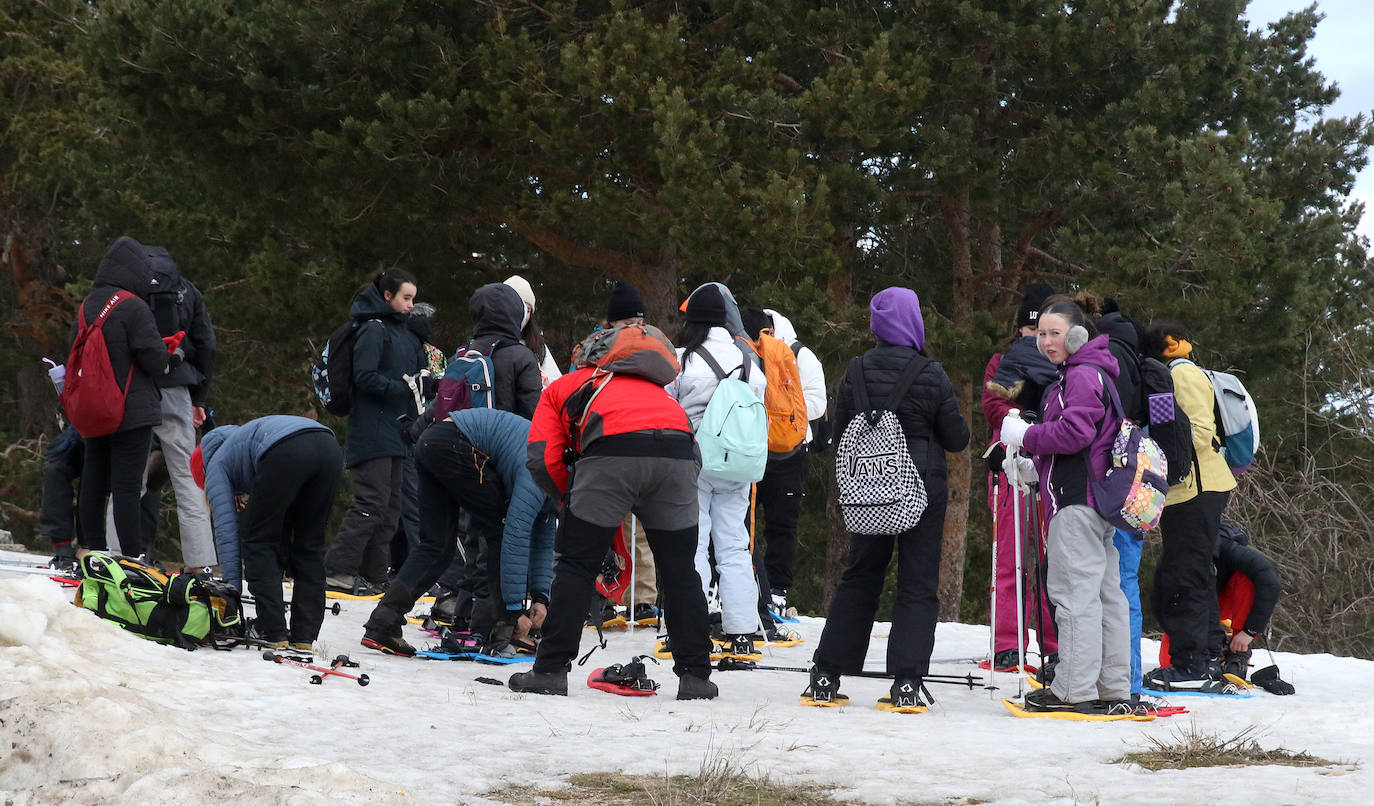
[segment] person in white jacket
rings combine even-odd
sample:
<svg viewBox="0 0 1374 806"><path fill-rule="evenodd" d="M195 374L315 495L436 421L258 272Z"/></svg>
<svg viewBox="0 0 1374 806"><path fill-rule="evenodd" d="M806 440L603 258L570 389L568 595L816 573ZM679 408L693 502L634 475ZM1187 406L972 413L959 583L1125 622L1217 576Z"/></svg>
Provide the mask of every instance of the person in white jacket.
<svg viewBox="0 0 1374 806"><path fill-rule="evenodd" d="M807 434L801 446L787 457L770 457L764 479L757 485L757 506L765 515L763 534L765 546L764 566L771 596L772 610L779 616L785 615L788 608L786 594L792 583L797 543L796 531L800 506L811 453L824 447L824 434L817 434L827 410L827 390L824 370L820 361L813 352L799 341L794 327L786 317L774 310L765 308L766 326L771 328L773 337L788 345L796 356L809 422Z"/></svg>
<svg viewBox="0 0 1374 806"><path fill-rule="evenodd" d="M753 638L760 626L756 605L758 596L745 521L749 505L750 483L719 479L704 471L698 477L699 530L695 563L704 588L708 590L711 577L707 548L714 548L721 603L723 631L730 637L733 655L754 655ZM681 374L668 388L685 410L695 431L719 382L718 375L701 353L708 353L728 376L744 380L762 402L767 384L762 365L753 350L727 330L729 300L715 283L699 287L687 301L685 323L677 338Z"/></svg>

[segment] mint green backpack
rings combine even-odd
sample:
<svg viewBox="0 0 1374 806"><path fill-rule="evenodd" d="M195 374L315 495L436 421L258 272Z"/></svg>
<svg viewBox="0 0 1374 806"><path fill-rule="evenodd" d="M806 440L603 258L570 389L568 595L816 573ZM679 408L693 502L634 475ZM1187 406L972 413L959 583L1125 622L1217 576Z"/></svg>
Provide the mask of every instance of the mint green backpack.
<svg viewBox="0 0 1374 806"><path fill-rule="evenodd" d="M753 393L747 382L755 356L740 346L743 357L741 379L731 378L705 347L696 352L710 367L718 378L718 385L709 401L695 435L702 457L702 472L726 480L740 482L757 482L764 476L768 454L768 416L763 402Z"/></svg>
<svg viewBox="0 0 1374 806"><path fill-rule="evenodd" d="M226 649L238 643L244 632L240 595L232 586L212 580L203 580L186 573L170 574L132 559L93 551L79 559L82 578L74 603L136 634L161 643L173 644L189 650L206 643Z"/></svg>

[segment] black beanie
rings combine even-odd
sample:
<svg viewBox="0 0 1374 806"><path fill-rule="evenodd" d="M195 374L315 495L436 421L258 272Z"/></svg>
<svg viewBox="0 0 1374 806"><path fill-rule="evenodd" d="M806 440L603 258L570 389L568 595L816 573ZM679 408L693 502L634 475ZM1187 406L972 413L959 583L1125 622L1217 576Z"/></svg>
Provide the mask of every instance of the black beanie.
<svg viewBox="0 0 1374 806"><path fill-rule="evenodd" d="M1039 313L1047 299L1055 294L1054 289L1046 283L1036 282L1028 286L1023 295L1017 315L1016 322L1016 327L1031 326L1037 326Z"/></svg>
<svg viewBox="0 0 1374 806"><path fill-rule="evenodd" d="M726 313L725 300L718 287L714 285L705 285L700 288L689 298L686 309L686 322L691 323L704 324L714 326L726 326Z"/></svg>
<svg viewBox="0 0 1374 806"><path fill-rule="evenodd" d="M606 320L610 322L637 317L642 317L646 316L644 302L633 285L624 281L617 281L611 295L606 314Z"/></svg>

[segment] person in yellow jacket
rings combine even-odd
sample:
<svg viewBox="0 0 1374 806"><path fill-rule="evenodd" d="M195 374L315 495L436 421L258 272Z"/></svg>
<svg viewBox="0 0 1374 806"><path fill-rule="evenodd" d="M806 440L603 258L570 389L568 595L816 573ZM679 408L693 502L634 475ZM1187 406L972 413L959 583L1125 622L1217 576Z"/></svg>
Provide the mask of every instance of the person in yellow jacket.
<svg viewBox="0 0 1374 806"><path fill-rule="evenodd" d="M1170 367L1176 401L1191 422L1195 458L1192 472L1169 489L1159 527L1164 546L1154 574L1152 604L1155 615L1170 641L1171 665L1150 671L1143 678L1147 689L1211 691L1221 689L1221 668L1208 649L1208 631L1219 619L1212 555L1222 516L1236 481L1220 450L1214 411L1214 392L1209 378L1191 359L1192 349L1183 326L1173 322L1153 325L1147 332L1143 352L1158 358Z"/></svg>

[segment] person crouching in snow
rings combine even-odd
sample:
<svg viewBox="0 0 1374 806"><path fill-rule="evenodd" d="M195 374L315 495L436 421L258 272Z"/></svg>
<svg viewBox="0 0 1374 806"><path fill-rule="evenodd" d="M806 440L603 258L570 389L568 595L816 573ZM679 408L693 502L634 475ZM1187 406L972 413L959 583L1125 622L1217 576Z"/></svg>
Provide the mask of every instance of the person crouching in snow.
<svg viewBox="0 0 1374 806"><path fill-rule="evenodd" d="M498 409L472 408L454 412L425 429L415 445L421 518L419 545L410 554L364 626L362 645L390 654L412 656L416 650L402 637L406 614L453 562L460 507L470 514L472 527L486 539L490 612L472 614L472 633L483 635L481 653L509 658L517 653L511 639L523 615L526 596L533 600L529 617L536 629L543 623L552 572L554 529L554 503L536 486L524 464L530 422L516 414Z"/></svg>
<svg viewBox="0 0 1374 806"><path fill-rule="evenodd" d="M325 530L343 469L343 453L331 429L312 419L290 415L267 415L239 426L227 425L209 430L191 456L191 474L205 492L210 505L216 551L225 582L243 590L245 579L256 604L256 631L261 638L279 648L290 647L309 652L322 624L325 606ZM282 597L283 559L294 581L289 631ZM234 496L247 493L249 498L240 523Z"/></svg>
<svg viewBox="0 0 1374 806"><path fill-rule="evenodd" d="M1106 713L1119 708L1130 708L1129 609L1119 583L1119 561L1114 542L1115 528L1095 510L1091 483L1105 478L1118 425L1105 384L1112 383L1119 370L1105 335L1091 335L1083 308L1071 300L1052 298L1038 316L1037 341L1039 349L1058 369L1058 377L1044 395L1043 422L1032 426L1009 414L1002 422L1001 439L1008 449L1006 472L1014 478L1040 477L1049 516L1047 592L1057 608L1055 616L1060 657L1049 685L1025 696L1026 710ZM1033 458L1034 470L1014 449L1022 449ZM1083 297L1080 302L1095 310L1095 298Z"/></svg>

